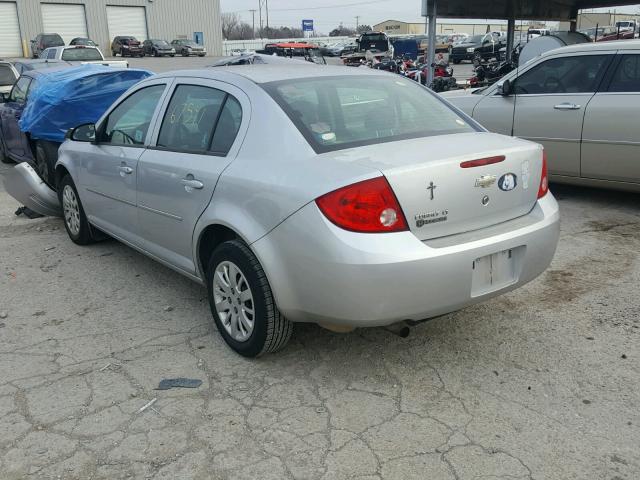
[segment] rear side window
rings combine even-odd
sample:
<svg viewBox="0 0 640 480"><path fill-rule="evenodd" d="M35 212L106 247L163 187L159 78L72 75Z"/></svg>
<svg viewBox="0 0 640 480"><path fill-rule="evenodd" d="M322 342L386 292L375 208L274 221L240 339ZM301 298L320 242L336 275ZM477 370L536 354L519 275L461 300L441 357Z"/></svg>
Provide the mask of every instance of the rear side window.
<svg viewBox="0 0 640 480"><path fill-rule="evenodd" d="M195 85L179 85L174 93L164 117L157 142L157 146L177 151L184 151L198 153L211 152L220 155L226 155L236 137L242 116L242 111L237 100L225 92L214 88Z"/></svg>
<svg viewBox="0 0 640 480"><path fill-rule="evenodd" d="M55 59L56 54L56 50L54 49L47 49L47 53L46 58L49 59Z"/></svg>
<svg viewBox="0 0 640 480"><path fill-rule="evenodd" d="M62 60L71 61L99 61L103 60L102 56L98 50L94 48L70 48L64 50L61 57Z"/></svg>
<svg viewBox="0 0 640 480"><path fill-rule="evenodd" d="M9 86L15 83L16 78L12 69L7 65L0 65L0 86Z"/></svg>
<svg viewBox="0 0 640 480"><path fill-rule="evenodd" d="M348 75L344 76L274 82L262 85L282 108L311 145L319 153L341 149L405 139L476 131L475 127L469 124L444 102L414 81L392 76Z"/></svg>
<svg viewBox="0 0 640 480"><path fill-rule="evenodd" d="M555 58L549 59L527 71L515 80L514 88L515 94L561 94L584 93L593 93L598 86L606 68L610 57L606 55L580 55Z"/></svg>
<svg viewBox="0 0 640 480"><path fill-rule="evenodd" d="M640 54L632 54L630 55L623 55L614 73L608 89L609 92L640 92Z"/></svg>

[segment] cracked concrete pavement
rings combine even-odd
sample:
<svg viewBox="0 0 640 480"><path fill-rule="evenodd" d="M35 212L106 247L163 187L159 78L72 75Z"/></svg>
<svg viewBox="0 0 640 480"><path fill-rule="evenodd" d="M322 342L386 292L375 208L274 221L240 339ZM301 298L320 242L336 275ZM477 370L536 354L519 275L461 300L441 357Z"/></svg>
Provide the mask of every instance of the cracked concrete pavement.
<svg viewBox="0 0 640 480"><path fill-rule="evenodd" d="M70 242L59 218L30 220L12 215L18 205L0 188L0 379L0 477L4 479L356 479L575 479L632 480L640 478L640 294L640 195L555 186L562 210L562 234L558 252L549 270L533 283L499 298L419 325L406 340L383 329L358 330L350 334L334 334L312 325L297 325L291 344L282 352L254 360L243 359L226 347L212 323L204 289L112 239L86 248ZM161 378L194 377L204 381L198 389L154 390ZM157 403L140 414L139 409L155 397ZM1 165L0 176L12 166Z"/></svg>

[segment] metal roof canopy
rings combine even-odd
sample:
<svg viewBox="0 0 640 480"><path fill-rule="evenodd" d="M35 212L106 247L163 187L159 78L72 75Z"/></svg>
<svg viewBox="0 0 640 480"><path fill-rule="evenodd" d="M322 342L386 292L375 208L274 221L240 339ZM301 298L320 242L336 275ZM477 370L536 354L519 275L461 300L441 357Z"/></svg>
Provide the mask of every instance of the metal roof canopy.
<svg viewBox="0 0 640 480"><path fill-rule="evenodd" d="M505 19L514 18L526 20L569 21L576 18L578 11L582 9L633 5L637 4L639 0L615 0L611 1L601 0L470 0L437 0L437 17L462 18L497 19ZM427 11L435 0L423 0L423 16L427 16Z"/></svg>
<svg viewBox="0 0 640 480"><path fill-rule="evenodd" d="M515 19L525 20L571 21L571 31L575 31L578 11L582 9L621 6L638 4L638 0L615 0L611 1L603 0L422 0L422 16L427 17L428 29L428 39L427 65L433 65L435 59L436 17L457 18L502 19L508 20L507 39L507 60L511 59L514 41ZM433 79L433 66L427 70L427 86Z"/></svg>

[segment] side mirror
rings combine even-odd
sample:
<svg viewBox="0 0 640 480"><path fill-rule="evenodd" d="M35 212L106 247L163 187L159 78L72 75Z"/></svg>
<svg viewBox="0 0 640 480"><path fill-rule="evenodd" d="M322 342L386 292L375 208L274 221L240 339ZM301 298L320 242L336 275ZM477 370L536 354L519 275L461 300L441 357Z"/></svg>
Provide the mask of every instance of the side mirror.
<svg viewBox="0 0 640 480"><path fill-rule="evenodd" d="M95 142L96 138L96 133L95 124L91 123L87 123L74 128L68 131L66 137L74 141L83 142Z"/></svg>
<svg viewBox="0 0 640 480"><path fill-rule="evenodd" d="M512 92L512 85L510 81L511 80L505 80L497 84L497 94L503 96L509 96Z"/></svg>

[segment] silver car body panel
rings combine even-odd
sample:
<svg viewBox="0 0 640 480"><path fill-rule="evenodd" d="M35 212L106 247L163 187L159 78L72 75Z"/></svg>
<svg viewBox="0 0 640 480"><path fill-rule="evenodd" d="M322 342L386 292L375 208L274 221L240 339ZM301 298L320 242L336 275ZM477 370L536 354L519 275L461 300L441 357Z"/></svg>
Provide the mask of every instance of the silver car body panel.
<svg viewBox="0 0 640 480"><path fill-rule="evenodd" d="M123 202L101 188L88 174L124 181L113 171L100 172L97 164L111 165L111 159L94 157L101 145L68 141L60 148L58 168L66 168L72 176L90 221L107 233L186 276L202 283L205 277L198 254L203 231L214 224L228 227L247 243L261 262L280 308L290 320L362 326L388 324L405 319L420 320L460 308L520 286L539 275L551 262L558 239L558 207L551 193L537 201L542 155L538 146L529 142L484 132L413 139L317 154L275 101L257 83L276 80L338 75L384 75L388 73L312 65L304 66L249 66L166 73L143 81L114 104L112 109L133 91L155 83L167 83L149 128L144 148L138 148L131 178L135 178L135 195ZM169 152L154 149L161 121L174 87L182 82L213 86L233 94L243 106L243 122L228 157ZM398 233L363 234L346 231L334 225L319 211L314 199L339 187L383 175L387 177L405 213L411 230ZM477 287L475 262L508 253L510 273L499 283ZM521 183L505 192L486 178L512 172L520 176L523 162L528 162L528 191ZM439 209L451 209L451 221L417 228L414 217L424 208L428 213L431 201ZM185 173L206 175L207 188L184 195L177 186ZM493 155L505 155L502 162L462 171L460 162ZM110 146L113 166L131 158L121 147ZM428 199L428 182L438 184L434 200ZM481 199L488 195L494 202L482 208ZM124 217L114 214L119 207L129 210Z"/></svg>

